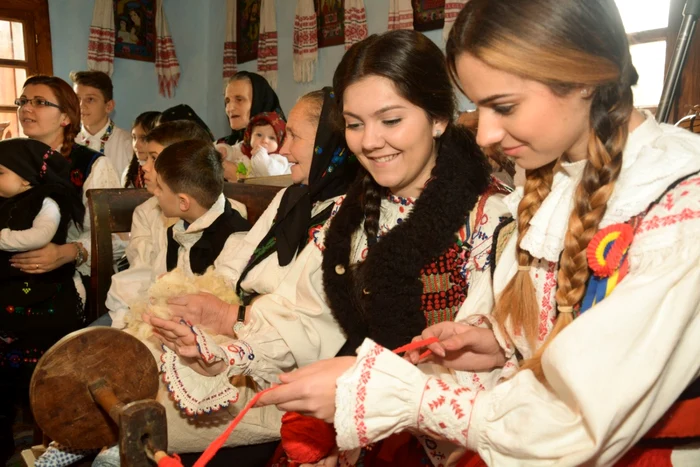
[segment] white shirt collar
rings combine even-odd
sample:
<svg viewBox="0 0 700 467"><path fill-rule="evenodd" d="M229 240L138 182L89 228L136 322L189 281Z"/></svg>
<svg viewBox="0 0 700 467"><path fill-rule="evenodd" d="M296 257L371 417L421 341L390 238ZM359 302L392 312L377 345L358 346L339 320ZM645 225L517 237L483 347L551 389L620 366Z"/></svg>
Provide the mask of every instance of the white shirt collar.
<svg viewBox="0 0 700 467"><path fill-rule="evenodd" d="M606 212L599 226L601 228L617 223L625 222L643 211L653 202L675 181L684 176L700 170L700 137L689 132L666 124L658 124L650 114L646 114L646 120L630 134L624 151L622 168L612 195L607 204ZM536 258L557 262L562 251L569 218L573 209L574 192L580 180L587 161L571 163L560 163L556 165L551 191L529 223L530 227L519 245ZM513 215L517 213L518 205L523 196L523 187L519 187L503 200Z"/></svg>
<svg viewBox="0 0 700 467"><path fill-rule="evenodd" d="M183 237L193 233L198 233L209 227L224 211L226 199L223 194L220 194L216 201L209 210L187 227L187 229L184 228L184 222L182 219L178 220L173 228L173 235L179 243L183 243L181 240Z"/></svg>
<svg viewBox="0 0 700 467"><path fill-rule="evenodd" d="M107 123L103 126L101 130L94 134L90 134L82 124L80 134L82 141L91 140L100 141L100 140L106 131L109 126L111 122L111 118L108 118Z"/></svg>

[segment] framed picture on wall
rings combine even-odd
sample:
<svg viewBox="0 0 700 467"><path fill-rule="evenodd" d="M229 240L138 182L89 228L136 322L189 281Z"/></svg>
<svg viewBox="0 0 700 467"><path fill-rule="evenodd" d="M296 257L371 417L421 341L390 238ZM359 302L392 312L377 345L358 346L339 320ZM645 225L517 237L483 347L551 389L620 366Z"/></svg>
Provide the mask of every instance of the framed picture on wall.
<svg viewBox="0 0 700 467"><path fill-rule="evenodd" d="M258 44L260 24L260 18L261 0L237 0L237 59L238 63L243 63L258 59Z"/></svg>
<svg viewBox="0 0 700 467"><path fill-rule="evenodd" d="M155 62L155 45L156 41L155 26L156 0L113 0L116 37L115 38L115 57L136 60Z"/></svg>
<svg viewBox="0 0 700 467"><path fill-rule="evenodd" d="M414 29L417 31L426 31L438 29L442 29L444 25L444 20L445 0L412 0L412 4L414 13Z"/></svg>

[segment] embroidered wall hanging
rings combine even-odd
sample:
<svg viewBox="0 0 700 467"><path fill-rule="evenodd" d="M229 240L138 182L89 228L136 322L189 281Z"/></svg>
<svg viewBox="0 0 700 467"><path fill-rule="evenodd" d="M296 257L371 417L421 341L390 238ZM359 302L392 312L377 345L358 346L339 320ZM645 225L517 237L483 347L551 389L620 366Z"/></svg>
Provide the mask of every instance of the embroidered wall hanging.
<svg viewBox="0 0 700 467"><path fill-rule="evenodd" d="M442 29L444 25L445 0L412 0L412 4L414 13L413 20L415 30L420 31L425 31L438 29Z"/></svg>
<svg viewBox="0 0 700 467"><path fill-rule="evenodd" d="M344 44L344 19L345 15L344 6L344 0L314 0L314 5L317 16L318 40L318 48L340 45Z"/></svg>
<svg viewBox="0 0 700 467"><path fill-rule="evenodd" d="M243 63L258 59L258 49L260 25L261 0L238 0L237 5L237 12L236 16L237 22L237 63Z"/></svg>

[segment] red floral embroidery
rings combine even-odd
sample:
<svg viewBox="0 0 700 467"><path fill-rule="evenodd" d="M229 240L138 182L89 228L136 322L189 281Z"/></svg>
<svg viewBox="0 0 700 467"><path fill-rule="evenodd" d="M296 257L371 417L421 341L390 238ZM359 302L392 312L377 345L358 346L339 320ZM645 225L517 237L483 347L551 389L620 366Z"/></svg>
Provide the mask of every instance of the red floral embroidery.
<svg viewBox="0 0 700 467"><path fill-rule="evenodd" d="M538 331L538 338L541 342L546 338L548 331L548 324L550 320L550 316L553 309L554 293L556 289L556 278L555 273L556 263L550 261L546 273L541 305L540 320Z"/></svg>
<svg viewBox="0 0 700 467"><path fill-rule="evenodd" d="M363 363L360 381L357 391L356 398L358 402L354 417L355 424L359 445L364 446L368 445L370 441L367 436L367 428L364 419L366 411L364 404L367 392L367 385L371 377L371 371L376 362L376 357L384 350L380 345L375 345L368 353Z"/></svg>
<svg viewBox="0 0 700 467"><path fill-rule="evenodd" d="M77 169L72 170L70 176L71 179L71 183L77 187L82 187L84 183L83 175L81 171Z"/></svg>
<svg viewBox="0 0 700 467"><path fill-rule="evenodd" d="M691 220L700 219L700 210L685 208L679 213L673 214L666 216L654 216L644 220L642 224L639 228L638 233L654 230L672 225L678 223Z"/></svg>

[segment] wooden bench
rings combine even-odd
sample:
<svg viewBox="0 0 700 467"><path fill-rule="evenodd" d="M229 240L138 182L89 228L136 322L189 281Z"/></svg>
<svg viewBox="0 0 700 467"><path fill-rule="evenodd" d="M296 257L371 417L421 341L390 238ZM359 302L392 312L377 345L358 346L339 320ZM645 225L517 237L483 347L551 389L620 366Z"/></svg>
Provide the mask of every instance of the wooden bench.
<svg viewBox="0 0 700 467"><path fill-rule="evenodd" d="M91 289L86 313L87 321L91 322L108 311L105 306L107 294L111 284L111 277L114 272L113 259L112 234L130 232L133 212L136 207L152 196L144 189L100 189L98 190L89 190L87 194L90 216L91 238ZM281 186L262 185L242 183L226 183L224 187L224 195L246 205L248 221L253 225L280 190Z"/></svg>

